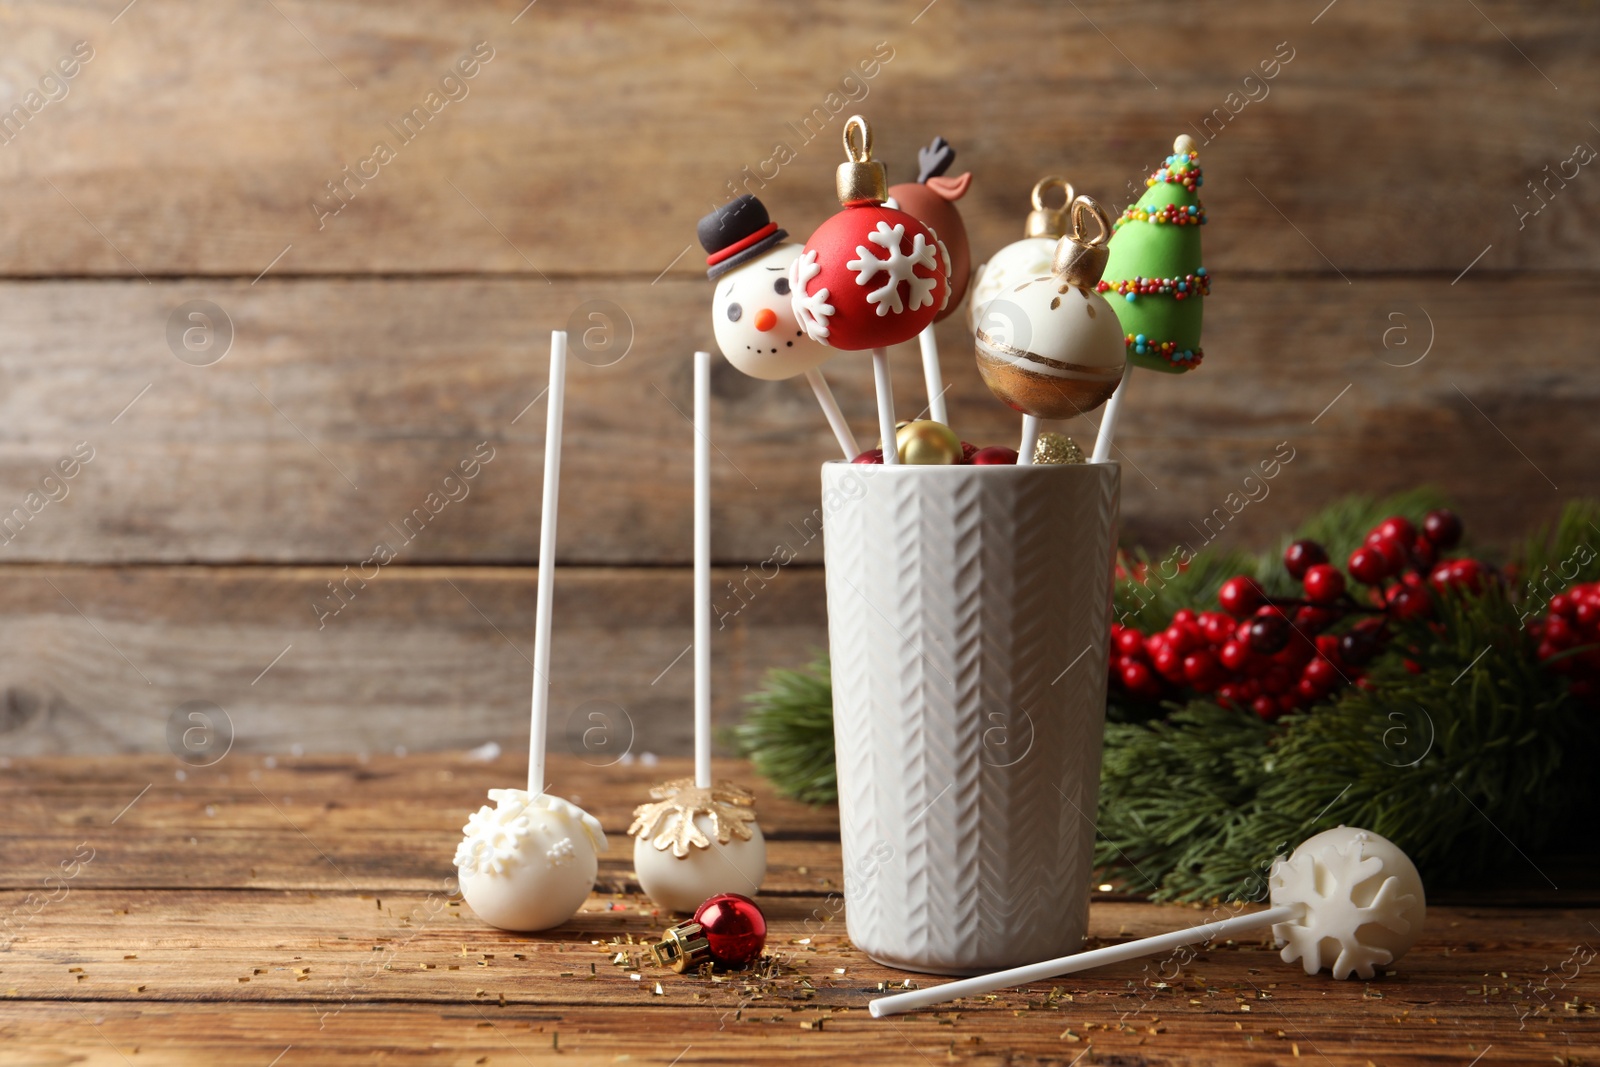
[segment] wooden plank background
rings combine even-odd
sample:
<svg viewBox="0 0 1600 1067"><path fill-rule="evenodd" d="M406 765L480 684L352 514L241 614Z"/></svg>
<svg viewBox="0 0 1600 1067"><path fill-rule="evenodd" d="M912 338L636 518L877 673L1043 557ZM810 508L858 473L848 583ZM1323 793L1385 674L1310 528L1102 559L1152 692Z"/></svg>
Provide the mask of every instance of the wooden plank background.
<svg viewBox="0 0 1600 1067"><path fill-rule="evenodd" d="M1050 171L1120 207L1178 132L1203 135L1212 296L1203 371L1181 378L1140 376L1121 433L1126 538L1159 547L1184 538L1283 440L1296 459L1222 535L1225 544L1261 546L1338 494L1436 484L1452 496L1481 542L1502 549L1574 494L1598 494L1594 320L1600 185L1576 147L1599 145L1600 26L1585 7L1487 1L1465 5L1368 0L978 5L968 0L777 7L704 2L242 3L0 3L0 109L0 184L0 516L43 487L56 498L0 539L0 753L159 751L172 708L198 698L228 709L242 749L373 750L522 742L542 445L543 338L605 302L615 340L572 365L558 590L558 716L603 700L627 710L636 751L686 751L689 532L689 351L712 343L694 221L744 181L799 240L827 215L843 116L866 113L894 179L907 180L917 144L943 133L975 176L963 208L978 262L1019 233L1028 187ZM720 723L767 666L797 663L824 640L816 466L834 447L803 386L753 381L718 366L715 532L720 597L784 544L799 558L731 619L715 650ZM958 318L940 327L954 423L968 440L1007 442L1017 426L979 383ZM205 358L176 359L168 328L177 308L203 299L227 322ZM858 434L873 436L868 367L844 355L828 371ZM399 544L405 522L453 468L488 454L469 490ZM332 619L327 585L358 571L381 539L398 552ZM896 353L901 410L921 406L911 346ZM408 142L393 127L437 90L436 112ZM345 179L382 140L395 151L370 180ZM75 446L93 453L62 486L43 480ZM444 81L464 58L473 77Z"/></svg>

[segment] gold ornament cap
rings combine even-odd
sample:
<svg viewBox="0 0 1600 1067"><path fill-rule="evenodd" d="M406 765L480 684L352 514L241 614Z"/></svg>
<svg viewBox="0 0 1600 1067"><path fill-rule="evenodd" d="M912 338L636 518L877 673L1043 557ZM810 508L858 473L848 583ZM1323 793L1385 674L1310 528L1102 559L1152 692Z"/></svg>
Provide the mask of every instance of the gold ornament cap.
<svg viewBox="0 0 1600 1067"><path fill-rule="evenodd" d="M691 920L669 927L663 939L648 948L652 957L658 965L669 967L677 973L687 973L713 961L709 943L700 924Z"/></svg>
<svg viewBox="0 0 1600 1067"><path fill-rule="evenodd" d="M1051 175L1041 179L1035 185L1031 193L1032 210L1027 217L1024 229L1024 237L1041 237L1058 238L1065 236L1068 229L1068 211L1075 198L1073 186L1063 177ZM1050 189L1061 189L1066 197L1060 207L1047 207L1043 201L1044 194Z"/></svg>
<svg viewBox="0 0 1600 1067"><path fill-rule="evenodd" d="M1091 197L1080 195L1073 199L1070 206L1072 232L1062 237L1056 247L1052 264L1052 272L1064 281L1080 289L1093 289L1102 278L1109 256L1109 250L1106 246L1112 231L1110 222L1104 210ZM1099 232L1092 238L1087 238L1085 215L1093 216Z"/></svg>
<svg viewBox="0 0 1600 1067"><path fill-rule="evenodd" d="M863 116L855 115L846 122L843 132L843 143L848 162L839 165L836 172L836 193L842 206L879 203L887 199L887 173L883 163L872 160L872 132ZM859 131L860 147L856 147L852 135L853 131Z"/></svg>

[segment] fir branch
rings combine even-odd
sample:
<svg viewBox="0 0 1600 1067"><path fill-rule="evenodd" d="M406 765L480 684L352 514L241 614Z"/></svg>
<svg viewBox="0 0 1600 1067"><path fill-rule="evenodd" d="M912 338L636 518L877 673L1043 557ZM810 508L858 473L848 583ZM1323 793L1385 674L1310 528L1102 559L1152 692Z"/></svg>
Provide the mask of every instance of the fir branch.
<svg viewBox="0 0 1600 1067"><path fill-rule="evenodd" d="M782 795L810 803L831 803L837 799L830 660L826 652L818 652L804 669L774 669L767 671L761 687L744 698L750 711L734 731L741 752L751 759L758 773L767 778Z"/></svg>

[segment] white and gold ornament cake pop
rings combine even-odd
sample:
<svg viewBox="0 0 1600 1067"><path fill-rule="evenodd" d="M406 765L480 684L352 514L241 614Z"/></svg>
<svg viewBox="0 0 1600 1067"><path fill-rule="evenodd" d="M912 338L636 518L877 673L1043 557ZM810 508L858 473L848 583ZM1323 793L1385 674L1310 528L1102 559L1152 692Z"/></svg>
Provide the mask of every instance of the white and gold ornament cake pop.
<svg viewBox="0 0 1600 1067"><path fill-rule="evenodd" d="M455 856L463 898L480 918L498 928L517 931L538 931L560 925L576 913L592 889L598 869L598 854L608 846L600 822L569 801L546 794L534 796L524 789L490 789L488 795L494 806L483 806L469 818Z"/></svg>
<svg viewBox="0 0 1600 1067"><path fill-rule="evenodd" d="M991 301L1007 290L1035 278L1049 274L1057 243L1068 231L1068 212L1076 194L1071 184L1059 176L1048 176L1036 183L1031 194L1032 210L1026 218L1023 238L1006 246L978 268L970 287L971 297L968 306L968 329L975 334L983 321L984 310ZM1046 207L1044 195L1051 189L1062 189L1065 199L1060 208Z"/></svg>

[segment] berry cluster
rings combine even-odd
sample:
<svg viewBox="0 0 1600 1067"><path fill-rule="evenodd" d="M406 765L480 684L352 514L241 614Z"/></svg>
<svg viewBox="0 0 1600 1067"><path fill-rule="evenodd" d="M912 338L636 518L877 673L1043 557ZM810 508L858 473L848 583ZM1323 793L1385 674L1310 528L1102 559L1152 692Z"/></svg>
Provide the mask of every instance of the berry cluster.
<svg viewBox="0 0 1600 1067"><path fill-rule="evenodd" d="M1111 668L1112 684L1139 698L1181 700L1208 694L1221 703L1251 710L1267 721L1325 699L1342 686L1364 684L1364 669L1388 643L1390 621L1424 618L1433 612L1434 592L1451 586L1478 592L1490 572L1475 559L1439 559L1461 541L1460 519L1444 508L1427 514L1420 532L1406 517L1390 517L1374 528L1346 561L1350 577L1366 588L1360 600L1350 592L1345 574L1332 564L1323 545L1304 539L1290 544L1282 557L1286 571L1303 587L1303 597L1269 597L1254 580L1242 574L1228 579L1218 590L1218 611L1179 610L1165 630L1149 634L1113 623ZM1593 616L1600 627L1600 595L1597 591Z"/></svg>
<svg viewBox="0 0 1600 1067"><path fill-rule="evenodd" d="M1600 704L1600 582L1575 584L1549 600L1547 616L1532 624L1531 629L1538 641L1537 656L1550 669L1568 676L1570 692L1590 705Z"/></svg>

